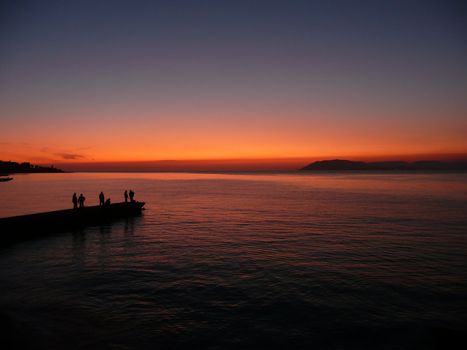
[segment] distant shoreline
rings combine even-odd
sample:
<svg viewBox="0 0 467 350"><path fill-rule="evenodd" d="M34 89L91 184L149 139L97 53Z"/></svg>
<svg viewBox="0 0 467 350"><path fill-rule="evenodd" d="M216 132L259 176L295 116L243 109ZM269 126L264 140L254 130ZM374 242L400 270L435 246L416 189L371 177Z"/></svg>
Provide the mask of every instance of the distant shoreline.
<svg viewBox="0 0 467 350"><path fill-rule="evenodd" d="M444 173L467 172L467 161L417 161L413 162L397 161L373 162L354 161L338 159L326 160L316 161L300 168L282 169L276 169L272 168L266 169L257 168L243 169L229 169L228 167L217 169L213 168L209 169L195 169L176 167L172 168L169 166L165 168L155 169L144 169L136 167L133 169L115 167L112 169L82 169L64 170L50 166L43 166L33 165L29 163L21 163L0 161L0 176L7 176L11 174L57 173L182 173L205 174L276 174L280 173L284 174L320 172L336 173L340 172L353 173L435 173Z"/></svg>
<svg viewBox="0 0 467 350"><path fill-rule="evenodd" d="M408 172L462 172L467 171L467 161L460 162L425 161L406 162L402 161L370 162L355 161L335 159L333 160L326 160L314 162L300 169L302 171L366 171L364 172L371 171L371 172L378 171L385 172L389 171Z"/></svg>
<svg viewBox="0 0 467 350"><path fill-rule="evenodd" d="M347 175L372 174L427 174L463 174L467 173L467 170L461 169L455 170L451 169L441 170L382 170L378 169L370 170L312 170L304 171L301 169L296 169L294 170L244 170L240 171L236 170L221 170L217 171L213 170L207 171L183 170L159 170L143 171L137 170L133 171L127 170L117 171L90 171L86 170L80 171L46 172L16 173L17 176L21 175L42 174L199 174L238 175L296 175L343 174ZM11 175L16 175L12 173Z"/></svg>
<svg viewBox="0 0 467 350"><path fill-rule="evenodd" d="M34 165L28 162L20 163L9 161L0 161L0 176L6 176L10 174L16 174L39 173L63 173L66 172L53 166L49 167Z"/></svg>

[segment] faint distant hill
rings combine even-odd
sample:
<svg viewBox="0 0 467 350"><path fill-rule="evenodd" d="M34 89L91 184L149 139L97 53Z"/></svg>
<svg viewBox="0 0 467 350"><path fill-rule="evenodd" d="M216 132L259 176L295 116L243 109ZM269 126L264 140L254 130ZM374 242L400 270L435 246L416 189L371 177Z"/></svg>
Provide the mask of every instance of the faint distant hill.
<svg viewBox="0 0 467 350"><path fill-rule="evenodd" d="M64 171L53 166L49 167L45 167L31 164L27 162L21 163L14 162L8 161L0 161L0 174L24 173L61 173Z"/></svg>
<svg viewBox="0 0 467 350"><path fill-rule="evenodd" d="M373 162L369 162L355 161L335 159L336 160L326 160L313 162L299 170L316 171L335 171L358 170L403 170L412 171L416 170L449 171L467 171L467 161L461 162L424 161L407 162L401 161Z"/></svg>

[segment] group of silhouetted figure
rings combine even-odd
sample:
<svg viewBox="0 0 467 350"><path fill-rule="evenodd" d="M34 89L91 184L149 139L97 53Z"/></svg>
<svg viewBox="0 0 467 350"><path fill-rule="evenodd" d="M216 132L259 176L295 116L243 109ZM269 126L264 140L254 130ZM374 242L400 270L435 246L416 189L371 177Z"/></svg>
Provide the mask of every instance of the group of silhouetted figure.
<svg viewBox="0 0 467 350"><path fill-rule="evenodd" d="M124 193L125 204L126 203L128 202L128 199L130 199L130 202L134 202L134 194L135 194L133 190L128 190L130 191L125 190Z"/></svg>
<svg viewBox="0 0 467 350"><path fill-rule="evenodd" d="M72 197L72 201L74 209L78 208L78 202L80 208L84 207L85 198L82 193L81 193L79 197L78 198L75 192Z"/></svg>
<svg viewBox="0 0 467 350"><path fill-rule="evenodd" d="M72 197L73 209L79 208L83 208L86 199L82 193L81 192L79 198L75 192ZM101 191L99 195L99 206L108 206L112 203L111 202L110 198L106 199L105 198L104 193ZM125 190L124 193L124 197L125 203L128 203L128 199L130 202L134 202L134 196L135 194L133 190L128 190L130 191Z"/></svg>

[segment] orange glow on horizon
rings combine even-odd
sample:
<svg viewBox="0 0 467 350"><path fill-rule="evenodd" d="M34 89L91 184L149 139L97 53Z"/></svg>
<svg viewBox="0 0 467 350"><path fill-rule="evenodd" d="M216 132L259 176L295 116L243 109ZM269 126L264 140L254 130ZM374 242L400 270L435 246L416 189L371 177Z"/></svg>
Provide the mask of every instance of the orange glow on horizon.
<svg viewBox="0 0 467 350"><path fill-rule="evenodd" d="M156 110L151 106L131 106L102 109L78 109L67 114L67 118L57 118L60 111L46 110L33 111L26 108L21 112L27 115L37 115L39 120L44 120L44 125L24 124L20 133L14 131L21 119L21 114L15 115L4 123L0 145L0 159L77 168L80 164L89 170L98 164L111 163L154 162L160 160L175 160L182 161L191 168L201 164L206 167L208 163L220 165L222 160L229 160L230 165L243 163L252 166L254 162L260 162L267 168L289 169L306 164L314 160L340 158L359 160L383 160L452 159L463 158L467 153L467 125L461 113L452 112L452 124L440 124L439 111L427 112L423 118L410 116L395 121L391 113L379 111L379 119L371 117L376 111L371 110L341 111L337 109L318 109L312 106L279 104L234 106L213 103L199 106L189 105L161 106Z"/></svg>

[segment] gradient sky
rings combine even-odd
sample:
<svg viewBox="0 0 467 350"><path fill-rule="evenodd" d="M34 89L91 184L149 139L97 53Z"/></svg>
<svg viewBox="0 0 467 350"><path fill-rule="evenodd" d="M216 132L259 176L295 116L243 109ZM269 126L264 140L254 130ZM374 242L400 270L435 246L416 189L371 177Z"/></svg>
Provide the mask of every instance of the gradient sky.
<svg viewBox="0 0 467 350"><path fill-rule="evenodd" d="M338 157L373 159L467 155L467 7L464 1L431 0L303 1L195 1L118 1L12 1L2 1L0 12L0 159L41 163L148 161L154 160L319 158Z"/></svg>

